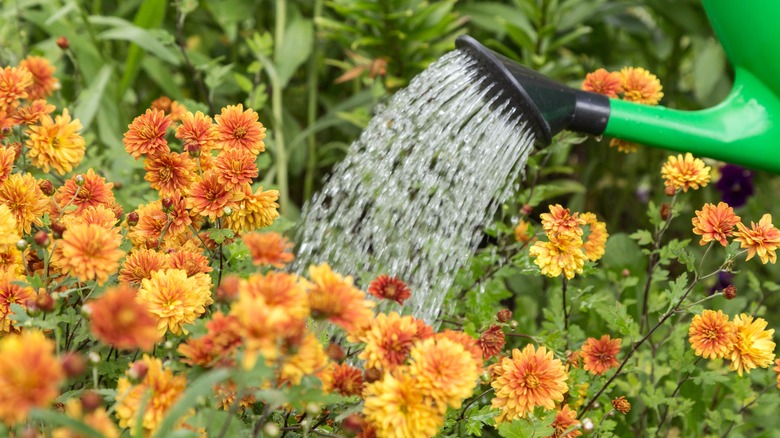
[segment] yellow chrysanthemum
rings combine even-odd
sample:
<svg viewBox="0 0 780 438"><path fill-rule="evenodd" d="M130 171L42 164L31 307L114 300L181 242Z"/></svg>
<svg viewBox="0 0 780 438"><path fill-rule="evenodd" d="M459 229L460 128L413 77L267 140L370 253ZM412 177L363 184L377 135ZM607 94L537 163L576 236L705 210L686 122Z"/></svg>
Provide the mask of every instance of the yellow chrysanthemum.
<svg viewBox="0 0 780 438"><path fill-rule="evenodd" d="M637 67L626 67L621 70L623 98L629 101L650 105L656 105L663 96L662 87L658 78L643 68Z"/></svg>
<svg viewBox="0 0 780 438"><path fill-rule="evenodd" d="M758 367L765 368L770 366L775 357L775 343L771 341L775 329L765 330L767 323L763 318L754 318L744 313L734 317L733 323L736 328L736 339L731 357L731 370L736 371L741 376L744 371L750 374L750 370Z"/></svg>
<svg viewBox="0 0 780 438"><path fill-rule="evenodd" d="M367 421L377 429L377 436L391 438L423 438L435 436L443 422L443 416L424 395L414 378L405 373L386 373L382 379L366 386L363 413Z"/></svg>
<svg viewBox="0 0 780 438"><path fill-rule="evenodd" d="M583 244L582 248L587 259L594 262L599 260L604 255L606 243L609 236L604 222L598 221L596 215L587 211L579 216L581 217L589 227L589 233L586 240Z"/></svg>
<svg viewBox="0 0 780 438"><path fill-rule="evenodd" d="M5 245L14 245L19 241L20 237L18 230L16 219L9 209L5 204L0 204L0 246Z"/></svg>
<svg viewBox="0 0 780 438"><path fill-rule="evenodd" d="M61 175L72 171L74 166L80 164L85 152L85 141L78 131L82 130L82 125L78 119L72 120L67 110L65 108L61 116L57 116L54 120L48 115L42 117L39 126L30 126L29 131L29 137L26 143L28 148L27 155L34 166L48 173L51 167Z"/></svg>
<svg viewBox="0 0 780 438"><path fill-rule="evenodd" d="M22 276L25 272L23 256L22 252L14 245L8 245L4 247L0 244L0 274L7 273L16 276Z"/></svg>
<svg viewBox="0 0 780 438"><path fill-rule="evenodd" d="M315 335L311 333L307 333L301 342L296 346L295 353L287 356L282 364L280 375L280 382L298 386L305 375L312 375L325 368L328 362L328 358L324 351L323 347Z"/></svg>
<svg viewBox="0 0 780 438"><path fill-rule="evenodd" d="M705 165L701 159L695 158L689 152L684 155L671 155L663 166L661 170L662 177L665 179L664 183L666 187L671 187L676 190L682 189L686 193L689 188L695 190L708 184L710 180L710 167Z"/></svg>
<svg viewBox="0 0 780 438"><path fill-rule="evenodd" d="M253 195L250 187L246 184L244 191L244 197L237 202L237 206L232 215L224 218L225 225L236 233L240 233L248 231L252 231L269 226L279 217L277 200L279 196L279 192L275 190L263 191L261 186ZM242 190L238 188L235 190Z"/></svg>
<svg viewBox="0 0 780 438"><path fill-rule="evenodd" d="M695 315L692 320L689 330L689 341L697 356L701 356L706 359L725 358L730 357L736 340L736 328L734 324L729 321L729 317L720 310L716 312L711 310L704 310L701 315Z"/></svg>
<svg viewBox="0 0 780 438"><path fill-rule="evenodd" d="M168 331L174 334L188 333L182 325L191 324L197 318L205 313L205 307L213 302L209 288L193 277L187 277L186 271L178 269L167 269L151 272L151 279L143 279L137 297L138 302L146 305L150 312L158 318L158 330L161 336Z"/></svg>
<svg viewBox="0 0 780 438"><path fill-rule="evenodd" d="M70 398L65 403L65 412L68 417L79 421L89 426L99 432L103 438L118 438L121 434L107 413L104 408L100 407L90 412L84 412L81 402L75 398ZM81 438L84 436L72 429L65 427L52 430L52 438Z"/></svg>
<svg viewBox="0 0 780 438"><path fill-rule="evenodd" d="M97 280L98 285L104 284L113 273L117 272L119 265L119 261L126 253L118 248L121 244L121 236L115 231L96 224L76 224L67 229L59 242L56 264L64 273L75 276L81 281Z"/></svg>
<svg viewBox="0 0 780 438"><path fill-rule="evenodd" d="M432 337L415 344L410 353L411 362L409 367L411 375L416 378L419 387L425 395L433 399L442 412L446 411L447 407L460 408L463 400L473 394L478 378L478 364L460 343L441 337Z"/></svg>
<svg viewBox="0 0 780 438"><path fill-rule="evenodd" d="M16 173L10 175L0 186L0 202L6 205L10 210L16 219L18 230L20 234L29 234L33 224L43 226L41 219L48 209L48 200L39 187L37 182L33 176L28 173L21 174Z"/></svg>
<svg viewBox="0 0 780 438"><path fill-rule="evenodd" d="M582 249L583 244L581 238L576 235L564 234L556 236L550 236L550 241L546 242L538 241L530 248L529 253L535 260L534 261L540 268L542 274L551 277L558 277L563 273L567 279L573 278L575 274L581 274L586 259L585 254Z"/></svg>

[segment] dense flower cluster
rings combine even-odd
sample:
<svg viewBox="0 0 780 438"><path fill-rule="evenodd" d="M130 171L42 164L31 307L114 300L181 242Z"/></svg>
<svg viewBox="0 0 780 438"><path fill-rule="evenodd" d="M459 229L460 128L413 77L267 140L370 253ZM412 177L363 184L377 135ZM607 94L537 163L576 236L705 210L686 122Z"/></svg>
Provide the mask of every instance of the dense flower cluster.
<svg viewBox="0 0 780 438"><path fill-rule="evenodd" d="M744 371L750 374L750 370L758 367L765 368L770 366L775 357L774 350L775 344L772 340L774 329L766 330L767 322L761 318L755 318L745 314L737 315L733 321L729 321L729 316L720 311L704 310L701 314L694 317L689 329L689 341L696 355L709 359L723 358L731 360L731 370L737 371L740 377Z"/></svg>

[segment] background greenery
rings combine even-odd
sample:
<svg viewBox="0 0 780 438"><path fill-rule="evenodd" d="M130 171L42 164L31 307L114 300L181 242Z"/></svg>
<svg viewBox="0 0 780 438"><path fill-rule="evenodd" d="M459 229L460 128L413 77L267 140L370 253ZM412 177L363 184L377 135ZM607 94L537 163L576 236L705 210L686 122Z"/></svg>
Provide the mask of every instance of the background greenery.
<svg viewBox="0 0 780 438"><path fill-rule="evenodd" d="M515 0L493 1L469 0L176 0L5 0L0 8L0 65L14 65L28 53L43 55L56 64L62 88L52 101L59 107L71 108L90 134L84 167L100 168L109 180L118 183L117 198L126 207L143 203L146 191L141 164L124 153L121 139L128 123L162 95L212 114L224 105L240 102L258 111L269 130L268 151L259 161L264 187L280 189L283 217L295 221L304 202L321 186L322 179L369 120L374 105L405 84L431 62L454 47L454 37L467 32L491 48L559 80L577 87L587 72L603 67L613 71L624 66L641 66L658 75L664 87L663 105L686 109L705 108L725 97L733 74L697 0ZM586 139L568 135L532 158L526 188L533 179L534 196L523 188L498 216L472 266L464 272L453 293L471 297L462 311L476 328L502 303L514 307L520 332L530 332L545 324L545 309L555 310L554 287L539 277L524 274L524 261L500 256L511 244L511 228L523 203L531 203L535 219L548 203L559 202L578 211L594 211L605 222L612 237L601 269L578 286L588 291L619 286L631 313L648 262L628 235L638 228L650 228L647 217L650 200L659 205L666 200L657 174L667 153L646 148L628 156L607 147L608 140ZM727 383L717 382L704 392L694 382L684 384L675 404L683 406L665 434L703 434L729 423L749 395L751 377L765 385L766 373ZM653 388L674 387L678 379L671 362L648 382L630 374L622 384L635 405L630 418L614 427L618 435L638 433L655 422ZM733 278L741 296L725 309L733 313L747 307L777 325L778 299L773 295L776 266L749 264L751 273ZM758 220L763 212L779 213L773 206L780 183L774 176L755 172L756 193L738 213L746 220ZM751 408L746 424L733 433L771 435L778 427L776 395ZM680 210L681 217L667 233L668 238L691 239L689 217L705 202L716 202L721 195L710 187L687 196ZM581 305L578 324L595 337L609 328L588 309L608 305L595 294ZM55 40L66 37L71 49L61 51ZM687 326L678 329L681 340Z"/></svg>

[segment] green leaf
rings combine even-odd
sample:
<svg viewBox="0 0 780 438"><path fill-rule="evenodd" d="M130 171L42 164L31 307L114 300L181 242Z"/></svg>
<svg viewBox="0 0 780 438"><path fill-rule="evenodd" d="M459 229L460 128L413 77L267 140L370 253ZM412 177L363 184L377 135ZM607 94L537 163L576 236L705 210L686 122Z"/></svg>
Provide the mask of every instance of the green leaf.
<svg viewBox="0 0 780 438"><path fill-rule="evenodd" d="M166 0L147 0L142 3L134 19L134 24L140 28L148 29L160 27L165 17L167 2ZM144 57L144 53L141 47L136 44L131 44L126 58L124 64L123 74L119 84L119 90L118 95L122 97L129 87L134 81L137 75ZM174 98L173 95L169 94L169 97Z"/></svg>
<svg viewBox="0 0 780 438"><path fill-rule="evenodd" d="M197 402L200 397L209 395L213 390L213 386L227 379L230 375L230 371L226 369L217 369L204 374L189 385L187 390L183 393L175 405L170 409L157 430L155 437L163 438L167 436L179 421Z"/></svg>
<svg viewBox="0 0 780 438"><path fill-rule="evenodd" d="M313 26L311 20L306 19L296 16L287 27L282 44L276 48L275 55L275 60L279 81L279 86L285 87L294 73L308 58L313 48L314 34Z"/></svg>
<svg viewBox="0 0 780 438"><path fill-rule="evenodd" d="M53 425L65 427L81 436L92 438L103 438L103 434L86 424L63 414L46 410L35 409L30 412L30 419L33 421L39 421L44 424L52 426Z"/></svg>
<svg viewBox="0 0 780 438"><path fill-rule="evenodd" d="M501 423L498 428L499 436L507 438L526 438L550 436L555 431L552 427L540 425L538 421L531 421L523 419L505 423Z"/></svg>
<svg viewBox="0 0 780 438"><path fill-rule="evenodd" d="M716 371L707 370L703 371L696 376L691 379L697 385L702 386L707 386L712 385L718 383L722 383L726 382L730 380L728 376L722 372Z"/></svg>
<svg viewBox="0 0 780 438"><path fill-rule="evenodd" d="M177 52L166 46L145 29L129 24L122 26L114 27L99 34L98 38L102 40L121 40L131 42L136 44L145 50L152 53L159 58L173 65L179 65L180 61Z"/></svg>
<svg viewBox="0 0 780 438"><path fill-rule="evenodd" d="M482 431L485 426L493 426L495 423L495 418L498 414L498 410L492 408L488 405L482 406L479 410L477 405L472 405L466 412L464 417L467 434L468 433L475 436L482 436Z"/></svg>
<svg viewBox="0 0 780 438"><path fill-rule="evenodd" d="M617 302L613 305L596 308L598 312L607 323L610 329L619 333L625 336L635 337L639 334L639 329L638 325L628 313L625 306L621 302Z"/></svg>
<svg viewBox="0 0 780 438"><path fill-rule="evenodd" d="M637 243L642 246L650 244L654 242L654 238L651 232L647 230L642 229L637 231L629 236L630 237L635 240L637 240Z"/></svg>
<svg viewBox="0 0 780 438"><path fill-rule="evenodd" d="M213 240L218 244L222 244L226 239L232 238L236 235L231 229L224 228L220 229L216 228L208 230L209 237Z"/></svg>
<svg viewBox="0 0 780 438"><path fill-rule="evenodd" d="M670 283L670 302L669 304L670 308L677 305L680 300L685 294L688 289L688 273L683 273L674 281Z"/></svg>
<svg viewBox="0 0 780 438"><path fill-rule="evenodd" d="M109 64L103 66L95 78L90 80L91 84L80 96L73 113L74 117L80 120L84 130L89 127L98 111L106 87L111 77L112 69Z"/></svg>

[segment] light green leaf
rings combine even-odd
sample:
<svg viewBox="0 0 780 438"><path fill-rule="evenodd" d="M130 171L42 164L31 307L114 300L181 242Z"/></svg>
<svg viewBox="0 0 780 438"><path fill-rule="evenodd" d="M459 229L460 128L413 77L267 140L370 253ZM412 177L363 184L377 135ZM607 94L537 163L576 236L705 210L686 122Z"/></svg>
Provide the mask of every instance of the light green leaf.
<svg viewBox="0 0 780 438"><path fill-rule="evenodd" d="M279 79L279 86L285 87L294 73L308 58L313 48L314 32L311 20L306 19L299 17L295 17L291 22L286 30L282 44L276 48L274 60L277 67L277 72Z"/></svg>
<svg viewBox="0 0 780 438"><path fill-rule="evenodd" d="M80 120L84 130L89 127L98 111L106 87L111 77L112 69L108 64L103 66L95 78L89 82L92 82L89 86L81 95L74 109L74 117Z"/></svg>
<svg viewBox="0 0 780 438"><path fill-rule="evenodd" d="M119 40L128 41L136 44L145 50L152 53L159 58L173 65L179 65L180 61L177 52L162 43L150 33L143 29L133 25L125 25L110 29L99 34L98 38L102 40Z"/></svg>

